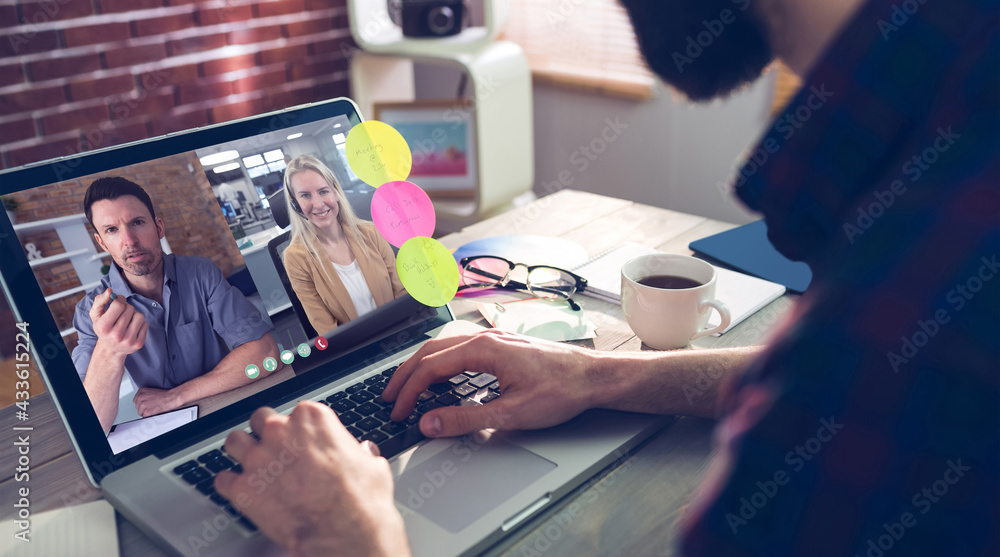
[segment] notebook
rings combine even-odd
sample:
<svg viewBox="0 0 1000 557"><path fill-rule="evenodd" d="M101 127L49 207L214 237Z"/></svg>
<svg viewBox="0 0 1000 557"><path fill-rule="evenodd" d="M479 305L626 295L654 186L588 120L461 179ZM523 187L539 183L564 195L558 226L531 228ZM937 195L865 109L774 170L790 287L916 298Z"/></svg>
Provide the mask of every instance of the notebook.
<svg viewBox="0 0 1000 557"><path fill-rule="evenodd" d="M729 326L719 334L724 334L765 306L785 293L786 289L783 285L713 265L717 274L716 297L727 304L732 314L732 320ZM588 280L588 285L582 294L614 303L621 303L621 267L630 260L643 255L662 253L654 249L634 243L626 243L601 253L573 270ZM709 328L717 326L721 323L718 313L713 311L708 323Z"/></svg>
<svg viewBox="0 0 1000 557"><path fill-rule="evenodd" d="M309 317L295 308L281 257L271 257L284 231L275 225L274 194L281 192L285 156L312 155L321 159L344 190L348 203L370 202L372 190L347 171L344 137L363 120L352 100L340 98L0 172L0 195L13 195L43 210L24 209L15 223L0 215L0 287L31 340L30 350L88 478L124 517L170 554L204 557L284 554L237 505L214 492L214 474L238 466L222 451L226 436L235 429L249 430L248 415L263 405L288 414L302 399L323 403L339 415L349 434L378 444L395 477L394 501L403 518L413 555L441 557L480 554L673 420L669 417L590 411L561 426L531 433L504 432L475 438L424 440L415 421L391 422L380 394L395 368L431 339L480 331L482 327L455 319L449 307L427 307L405 295L321 336L304 332ZM125 385L114 385L114 397L103 397L102 422L70 353L90 323L88 314L74 315L76 301L114 278L111 254L101 251L82 207L83 193L98 177L126 177L146 189L165 232L150 227L150 210L134 193L107 200L132 227L143 248L136 261L154 266L159 254L172 296L153 301L117 282L113 290L129 304L178 317L160 320L171 334L148 334L142 342L163 342L163 349L155 353L143 344L126 366L137 387L149 387L169 370L196 368L202 376L219 362L210 354L238 355L237 346L272 336L282 367L271 357L233 362L243 385L194 401L199 413L181 411L121 426L122 440L105 433L113 399L120 414L129 401ZM499 385L484 374L460 374L434 386L414 416L450 404L477 405L499 397ZM426 475L463 450L476 453L428 497ZM244 220L230 221L214 193L226 183L245 192ZM24 246L37 241L51 265L28 262ZM241 249L236 239L247 234L275 236ZM76 279L56 284L52 278L71 269ZM201 282L212 285L193 292L179 287ZM120 227L101 223L103 233L114 234ZM171 360L189 358L195 363L175 367ZM498 474L496 470L522 470L522 475ZM210 304L218 311L197 313Z"/></svg>

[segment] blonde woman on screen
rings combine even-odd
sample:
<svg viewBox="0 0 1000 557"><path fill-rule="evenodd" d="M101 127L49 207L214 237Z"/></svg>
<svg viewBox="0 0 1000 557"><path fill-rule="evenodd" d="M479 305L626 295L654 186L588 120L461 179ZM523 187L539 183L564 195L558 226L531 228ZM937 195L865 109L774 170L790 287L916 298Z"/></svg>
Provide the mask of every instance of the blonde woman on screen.
<svg viewBox="0 0 1000 557"><path fill-rule="evenodd" d="M284 267L291 284L304 309L313 328L321 335L406 293L397 275L395 257L389 244L378 232L372 223L357 218L334 174L323 162L313 156L299 156L289 162L284 175L285 195L292 231L290 244L283 254Z"/></svg>

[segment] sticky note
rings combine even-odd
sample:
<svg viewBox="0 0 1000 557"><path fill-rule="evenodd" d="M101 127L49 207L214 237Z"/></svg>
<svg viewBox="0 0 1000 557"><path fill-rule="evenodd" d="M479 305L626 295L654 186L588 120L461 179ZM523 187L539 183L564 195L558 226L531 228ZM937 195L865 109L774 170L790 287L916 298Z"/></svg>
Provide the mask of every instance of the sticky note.
<svg viewBox="0 0 1000 557"><path fill-rule="evenodd" d="M428 237L414 237L404 243L399 250L396 263L398 275L407 292L422 304L433 307L441 307L448 303L456 294L459 283L459 270L457 264L448 249L438 241Z"/></svg>
<svg viewBox="0 0 1000 557"><path fill-rule="evenodd" d="M583 311L574 311L565 301L555 302L544 300L523 298L493 303L478 303L477 308L490 324L498 329L558 342L596 338L596 327Z"/></svg>
<svg viewBox="0 0 1000 557"><path fill-rule="evenodd" d="M388 182L404 180L409 176L412 165L411 152L404 138L394 128L380 121L366 121L352 128L347 137L345 152L352 171L364 182L377 188Z"/></svg>
<svg viewBox="0 0 1000 557"><path fill-rule="evenodd" d="M418 185L405 181L397 181L384 184L374 192L371 204L372 220L378 230L390 244L400 247L411 238L419 236L431 237L434 231L436 220L434 208L429 196Z"/></svg>

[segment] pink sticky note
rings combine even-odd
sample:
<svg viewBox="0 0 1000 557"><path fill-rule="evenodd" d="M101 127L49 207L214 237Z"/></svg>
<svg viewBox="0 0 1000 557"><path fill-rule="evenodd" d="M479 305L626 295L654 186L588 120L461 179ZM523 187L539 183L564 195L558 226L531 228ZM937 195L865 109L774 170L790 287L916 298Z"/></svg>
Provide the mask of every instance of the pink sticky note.
<svg viewBox="0 0 1000 557"><path fill-rule="evenodd" d="M372 220L378 230L390 244L399 247L411 238L419 236L431 237L435 228L436 218L433 205L429 197L419 186L407 181L396 181L383 184L375 190L371 203Z"/></svg>

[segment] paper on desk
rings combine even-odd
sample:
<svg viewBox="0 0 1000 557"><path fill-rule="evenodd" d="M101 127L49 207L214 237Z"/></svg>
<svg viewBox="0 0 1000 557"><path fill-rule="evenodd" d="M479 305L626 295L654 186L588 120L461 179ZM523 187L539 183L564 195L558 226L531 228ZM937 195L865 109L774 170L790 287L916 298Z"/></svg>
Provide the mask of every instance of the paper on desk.
<svg viewBox="0 0 1000 557"><path fill-rule="evenodd" d="M108 436L108 441L114 454L121 452L162 434L182 426L196 419L198 412L198 406L193 406L150 417L136 420L116 425Z"/></svg>
<svg viewBox="0 0 1000 557"><path fill-rule="evenodd" d="M785 293L786 289L783 285L713 265L717 273L716 298L726 303L732 315L731 324L721 333L717 333L712 336L718 336L727 332L771 302ZM721 319L717 311L712 310L707 327L713 328L721 324Z"/></svg>
<svg viewBox="0 0 1000 557"><path fill-rule="evenodd" d="M17 527L17 520L6 520L0 523L0 535L6 541L3 545L7 547L2 553L2 557L45 557L69 555L77 555L117 557L119 553L117 528L114 509L106 500L99 500L79 505L31 515L29 531L26 535L29 542L24 542L14 536L23 529Z"/></svg>
<svg viewBox="0 0 1000 557"><path fill-rule="evenodd" d="M480 312L494 328L553 341L583 340L596 337L596 327L585 315L583 311L575 311L565 303L555 303L543 300L525 300L503 304L504 311L495 303L477 303Z"/></svg>

